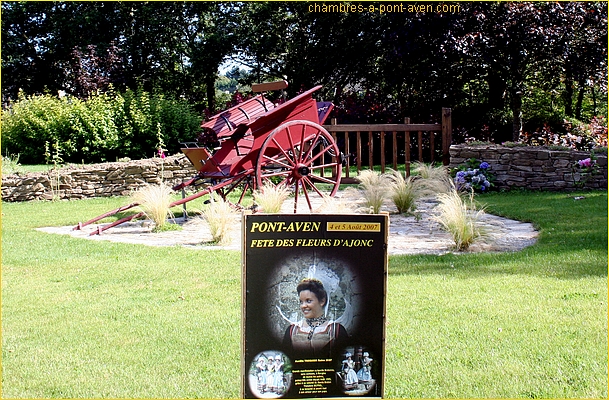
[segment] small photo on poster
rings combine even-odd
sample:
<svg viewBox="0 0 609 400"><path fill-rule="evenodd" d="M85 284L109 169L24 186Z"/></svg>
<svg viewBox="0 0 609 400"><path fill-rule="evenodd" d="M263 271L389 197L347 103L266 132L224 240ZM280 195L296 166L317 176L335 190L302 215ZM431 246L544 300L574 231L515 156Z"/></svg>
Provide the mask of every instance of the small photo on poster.
<svg viewBox="0 0 609 400"><path fill-rule="evenodd" d="M257 354L249 367L248 384L251 391L257 398L280 398L286 393L291 384L291 361L285 354L279 351L265 351Z"/></svg>
<svg viewBox="0 0 609 400"><path fill-rule="evenodd" d="M257 398L278 397L292 398L358 396L381 397L384 353L384 319L385 309L387 217L382 215L254 215L245 217L244 230L244 370L244 396Z"/></svg>

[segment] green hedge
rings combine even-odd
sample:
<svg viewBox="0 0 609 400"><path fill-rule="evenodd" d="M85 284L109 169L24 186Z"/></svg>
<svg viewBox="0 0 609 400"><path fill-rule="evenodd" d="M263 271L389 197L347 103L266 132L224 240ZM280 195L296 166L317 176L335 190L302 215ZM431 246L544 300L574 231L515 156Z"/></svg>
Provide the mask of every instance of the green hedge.
<svg viewBox="0 0 609 400"><path fill-rule="evenodd" d="M128 157L134 159L145 158L154 155L161 143L169 153L179 152L179 142L193 140L198 133L202 119L187 102L164 98L163 94L129 90L123 94L112 91L92 96L85 101L72 97L59 98L49 95L22 96L7 109L3 111L2 136L2 154L19 154L21 164L41 164L49 161L49 153L45 154L45 147L55 153L58 146L61 159L65 162L84 163L113 161L120 157Z"/></svg>

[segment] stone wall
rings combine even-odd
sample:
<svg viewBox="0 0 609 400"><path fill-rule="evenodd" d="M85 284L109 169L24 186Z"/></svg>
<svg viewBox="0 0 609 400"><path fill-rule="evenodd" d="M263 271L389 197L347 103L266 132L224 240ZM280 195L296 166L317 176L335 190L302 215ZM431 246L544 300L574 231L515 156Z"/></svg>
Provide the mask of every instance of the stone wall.
<svg viewBox="0 0 609 400"><path fill-rule="evenodd" d="M541 147L507 147L499 145L452 145L450 149L450 167L456 167L471 158L488 162L491 166L491 172L497 177L494 183L496 189L505 189L524 188L533 190L566 191L580 188L607 189L608 176L607 159L607 154L596 154L598 170L595 174L580 174L576 162L590 157L590 153L578 151L554 150Z"/></svg>
<svg viewBox="0 0 609 400"><path fill-rule="evenodd" d="M124 196L146 184L153 184L161 182L161 173L165 182L172 186L192 177L196 172L189 161L182 154L163 159L157 158L125 162L118 162L78 166L70 166L57 170L8 176L2 179L2 200L7 201L17 201L63 199L78 199L94 197ZM573 190L580 187L577 183L585 182L584 188L607 189L607 155L599 153L597 161L599 168L597 173L588 177L580 175L573 167L578 161L591 156L586 152L549 150L541 147L506 147L498 145L455 145L450 147L451 167L456 167L472 157L489 163L496 178L495 188L502 189L525 188L535 190Z"/></svg>
<svg viewBox="0 0 609 400"><path fill-rule="evenodd" d="M57 199L78 199L96 197L124 196L146 184L156 184L161 182L161 175L166 183L172 186L192 177L196 172L189 161L182 154L163 159L157 158L125 162L117 162L79 166L68 166L60 169L44 172L13 175L2 178L2 200L9 201L44 200Z"/></svg>

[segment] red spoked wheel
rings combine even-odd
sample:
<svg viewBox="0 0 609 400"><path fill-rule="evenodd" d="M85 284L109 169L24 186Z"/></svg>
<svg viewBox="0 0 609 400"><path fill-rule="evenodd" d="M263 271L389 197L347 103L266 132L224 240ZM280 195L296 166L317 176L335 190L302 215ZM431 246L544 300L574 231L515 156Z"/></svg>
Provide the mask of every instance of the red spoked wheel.
<svg viewBox="0 0 609 400"><path fill-rule="evenodd" d="M258 155L256 167L256 185L258 189L265 184L271 183L277 186L284 185L293 189L294 197L294 212L303 211L312 211L314 207L312 197L334 196L339 188L342 170L342 162L339 149L331 135L321 125L305 120L294 120L281 125L270 133L263 143ZM298 201L303 198L307 208L303 210L298 210Z"/></svg>

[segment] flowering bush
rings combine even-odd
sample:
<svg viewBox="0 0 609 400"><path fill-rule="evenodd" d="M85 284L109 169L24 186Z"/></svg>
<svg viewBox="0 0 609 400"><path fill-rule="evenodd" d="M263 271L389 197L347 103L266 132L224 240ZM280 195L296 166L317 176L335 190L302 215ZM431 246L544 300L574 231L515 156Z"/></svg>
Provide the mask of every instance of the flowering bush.
<svg viewBox="0 0 609 400"><path fill-rule="evenodd" d="M607 147L607 141L608 135L607 122L605 118L601 116L594 116L588 124L575 121L564 120L564 126L567 131L567 136L570 140L570 147L580 150L590 150L601 147Z"/></svg>
<svg viewBox="0 0 609 400"><path fill-rule="evenodd" d="M579 160L574 164L573 169L573 177L575 185L579 187L584 187L591 176L598 171L598 167L596 159L594 152L592 152L590 157L585 159Z"/></svg>
<svg viewBox="0 0 609 400"><path fill-rule="evenodd" d="M458 190L463 191L486 192L493 186L494 176L490 171L491 167L487 162L480 162L474 158L468 160L466 164L460 166L453 170L454 183Z"/></svg>
<svg viewBox="0 0 609 400"><path fill-rule="evenodd" d="M589 123L585 123L575 120L564 120L563 127L566 132L562 133L554 132L550 126L546 124L541 128L532 133L528 132L524 132L520 134L519 142L531 146L557 146L569 148L577 150L591 150L601 147L607 147L607 141L608 133L606 120L602 116L598 117L593 117Z"/></svg>
<svg viewBox="0 0 609 400"><path fill-rule="evenodd" d="M579 160L578 163L579 167L583 170L592 170L593 166L597 165L596 164L596 160L592 160L591 158L586 158L588 159Z"/></svg>

